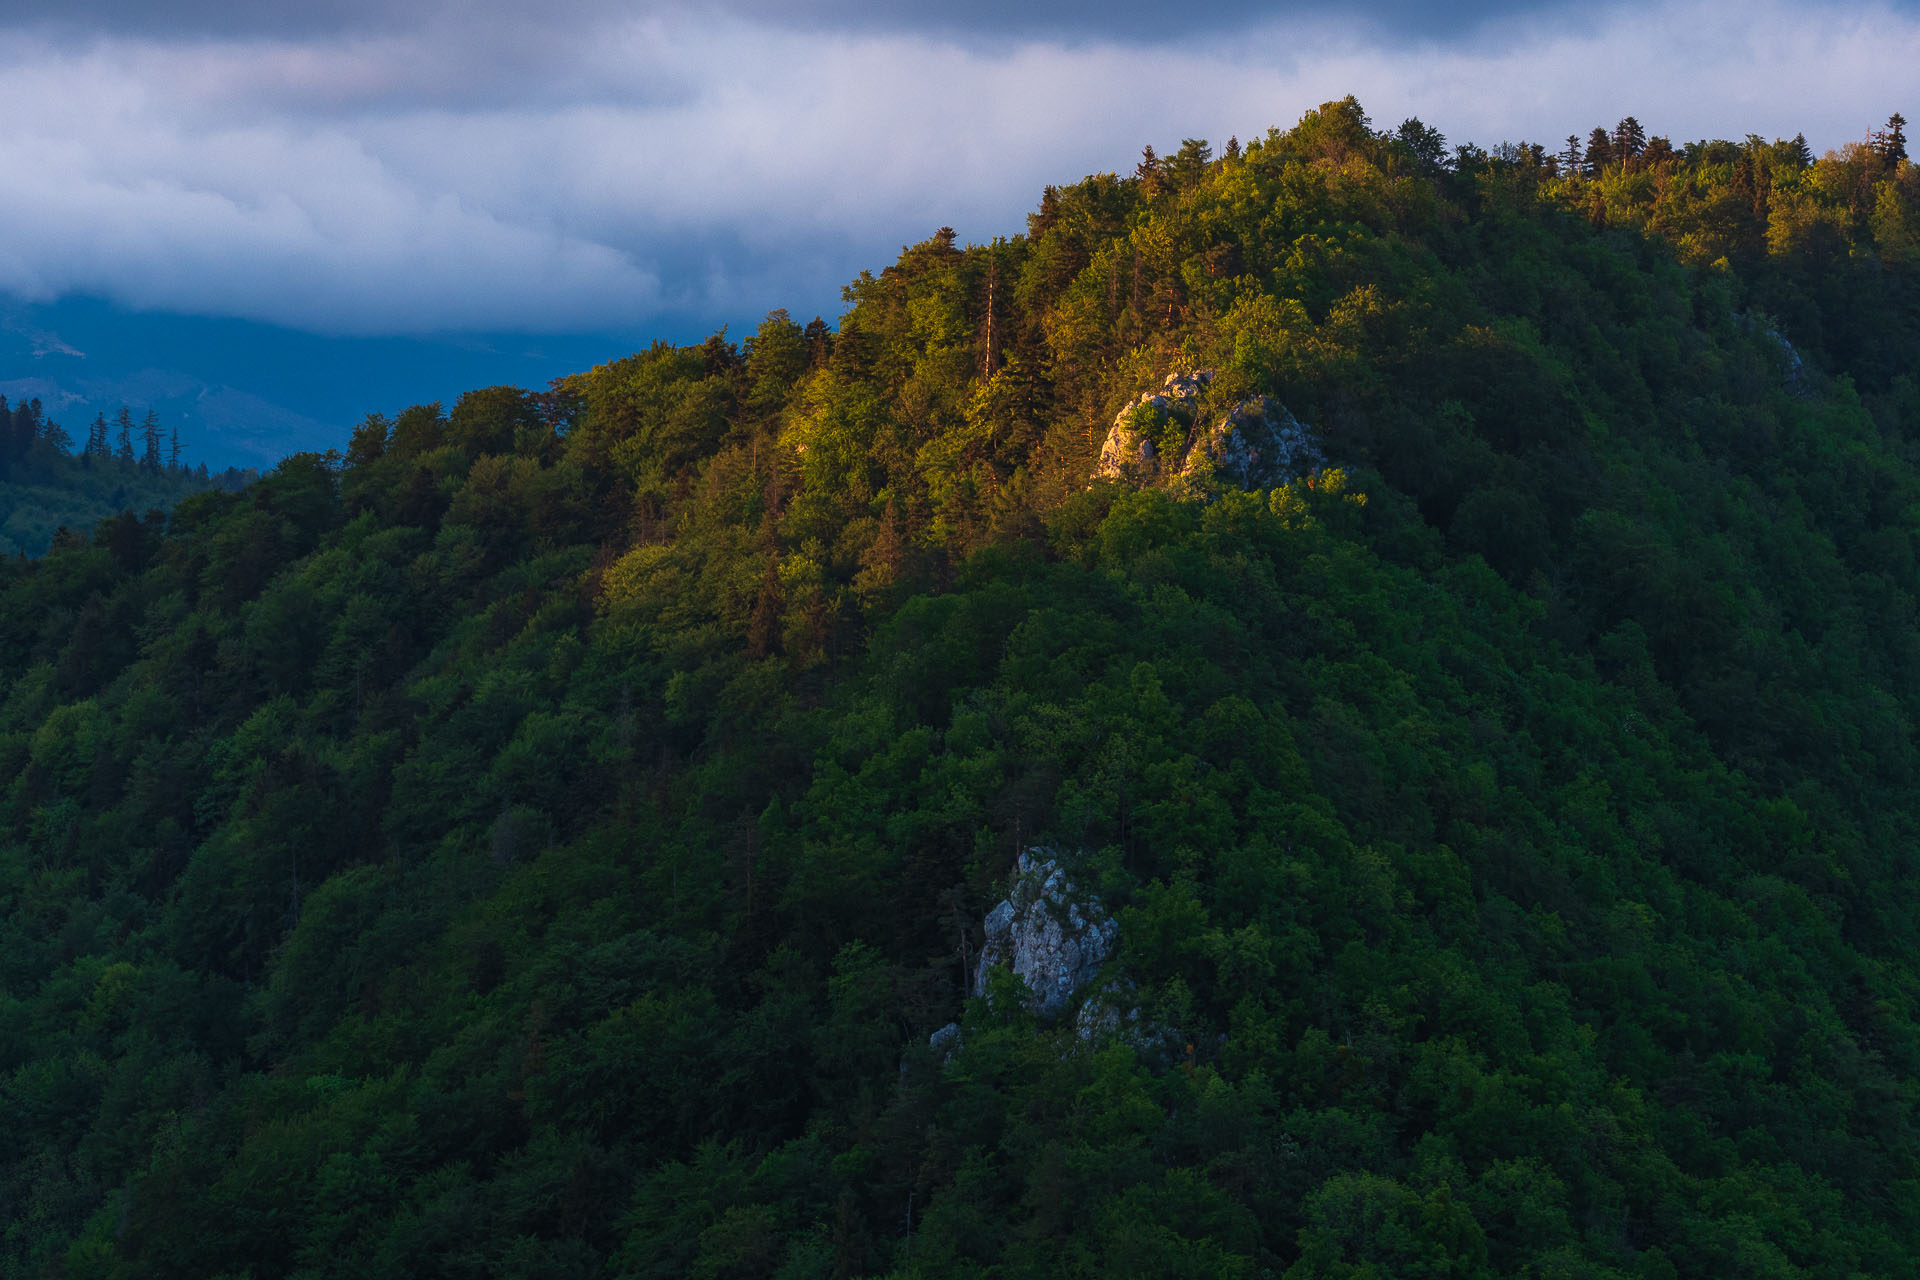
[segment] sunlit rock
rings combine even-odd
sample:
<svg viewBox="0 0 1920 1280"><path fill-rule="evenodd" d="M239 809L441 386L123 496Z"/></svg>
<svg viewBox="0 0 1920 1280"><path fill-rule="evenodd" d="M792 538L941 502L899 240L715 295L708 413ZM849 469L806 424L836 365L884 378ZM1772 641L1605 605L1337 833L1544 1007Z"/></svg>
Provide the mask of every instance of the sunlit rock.
<svg viewBox="0 0 1920 1280"><path fill-rule="evenodd" d="M1159 389L1137 396L1120 411L1109 430L1094 470L1095 477L1145 484L1160 482L1188 492L1211 482L1251 489L1272 487L1320 470L1326 461L1316 434L1282 405L1268 396L1247 397L1209 421L1202 421L1202 394L1216 379L1211 370L1170 374Z"/></svg>

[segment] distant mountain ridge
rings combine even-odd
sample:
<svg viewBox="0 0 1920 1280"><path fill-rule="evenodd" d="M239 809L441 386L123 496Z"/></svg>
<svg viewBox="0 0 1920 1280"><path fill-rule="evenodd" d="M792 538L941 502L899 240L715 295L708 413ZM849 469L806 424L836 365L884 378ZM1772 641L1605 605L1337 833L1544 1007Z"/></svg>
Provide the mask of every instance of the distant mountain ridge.
<svg viewBox="0 0 1920 1280"><path fill-rule="evenodd" d="M42 304L0 303L0 392L15 402L38 396L59 421L86 421L123 403L152 407L179 431L191 455L213 467L269 467L290 453L341 448L352 427L374 406L451 397L471 385L511 380L537 386L624 349L633 341L612 335L452 335L441 337L327 337L238 320L133 311L93 299L77 298Z"/></svg>

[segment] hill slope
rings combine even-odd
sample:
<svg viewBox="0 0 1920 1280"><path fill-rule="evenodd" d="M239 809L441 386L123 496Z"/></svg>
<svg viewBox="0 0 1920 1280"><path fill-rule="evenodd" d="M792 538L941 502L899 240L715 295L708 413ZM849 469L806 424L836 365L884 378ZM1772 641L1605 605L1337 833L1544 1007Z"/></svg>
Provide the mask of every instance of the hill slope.
<svg viewBox="0 0 1920 1280"><path fill-rule="evenodd" d="M655 348L532 394L504 387L366 422L340 464L302 455L244 492L187 498L163 530L123 518L37 562L0 561L0 1090L15 1132L0 1165L6 1275L1806 1275L1908 1275L1920 1236L1914 895L1920 396L1913 383L1915 170L1883 145L1817 161L1758 142L1628 154L1566 178L1523 147L1441 163L1423 128L1376 135L1350 100L1216 160L1197 142L1137 173L1048 191L1024 239L963 249L942 233L854 283L837 332L772 315L747 343ZM1101 976L1135 1019L1105 1033L1037 1019L1004 969L968 979L1018 851L1051 849L1118 938ZM1200 424L1264 394L1312 431L1330 469L1248 490L1173 470ZM1116 417L1154 445L1122 482L1089 482ZM1193 417L1124 411L1175 373L1205 370Z"/></svg>

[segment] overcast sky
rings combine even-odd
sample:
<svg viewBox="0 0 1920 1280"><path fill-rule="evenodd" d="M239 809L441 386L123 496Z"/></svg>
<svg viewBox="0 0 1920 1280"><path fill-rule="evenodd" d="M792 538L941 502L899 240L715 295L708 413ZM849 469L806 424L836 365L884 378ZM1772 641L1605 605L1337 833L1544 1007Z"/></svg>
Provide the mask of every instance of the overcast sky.
<svg viewBox="0 0 1920 1280"><path fill-rule="evenodd" d="M1911 3L1476 4L1449 8L1403 0L1339 6L1008 0L944 8L879 0L739 0L725 8L588 0L398 4L391 0L8 0L0 28L0 293L35 303L85 295L140 309L262 321L323 334L630 331L732 321L737 332L773 305L832 315L840 283L946 223L972 241L1019 231L1043 184L1131 166L1142 144L1254 136L1351 91L1381 126L1415 113L1456 141L1557 140L1629 114L1674 139L1804 132L1818 151L1861 136L1895 109L1920 117L1920 11Z"/></svg>

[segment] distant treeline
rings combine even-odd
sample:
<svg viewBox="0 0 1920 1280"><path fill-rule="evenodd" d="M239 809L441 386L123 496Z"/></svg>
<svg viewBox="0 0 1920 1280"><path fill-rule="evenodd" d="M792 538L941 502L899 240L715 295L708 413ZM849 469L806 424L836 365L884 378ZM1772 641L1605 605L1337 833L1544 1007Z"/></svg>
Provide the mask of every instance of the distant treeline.
<svg viewBox="0 0 1920 1280"><path fill-rule="evenodd" d="M212 488L236 490L257 479L257 471L231 467L214 473L203 463L187 465L176 429L162 430L157 413L149 408L137 426L131 408L122 404L111 423L98 413L77 455L71 433L48 416L38 396L13 404L0 395L0 553L41 555L64 529L87 530L106 517L123 510L166 509L185 495Z"/></svg>

